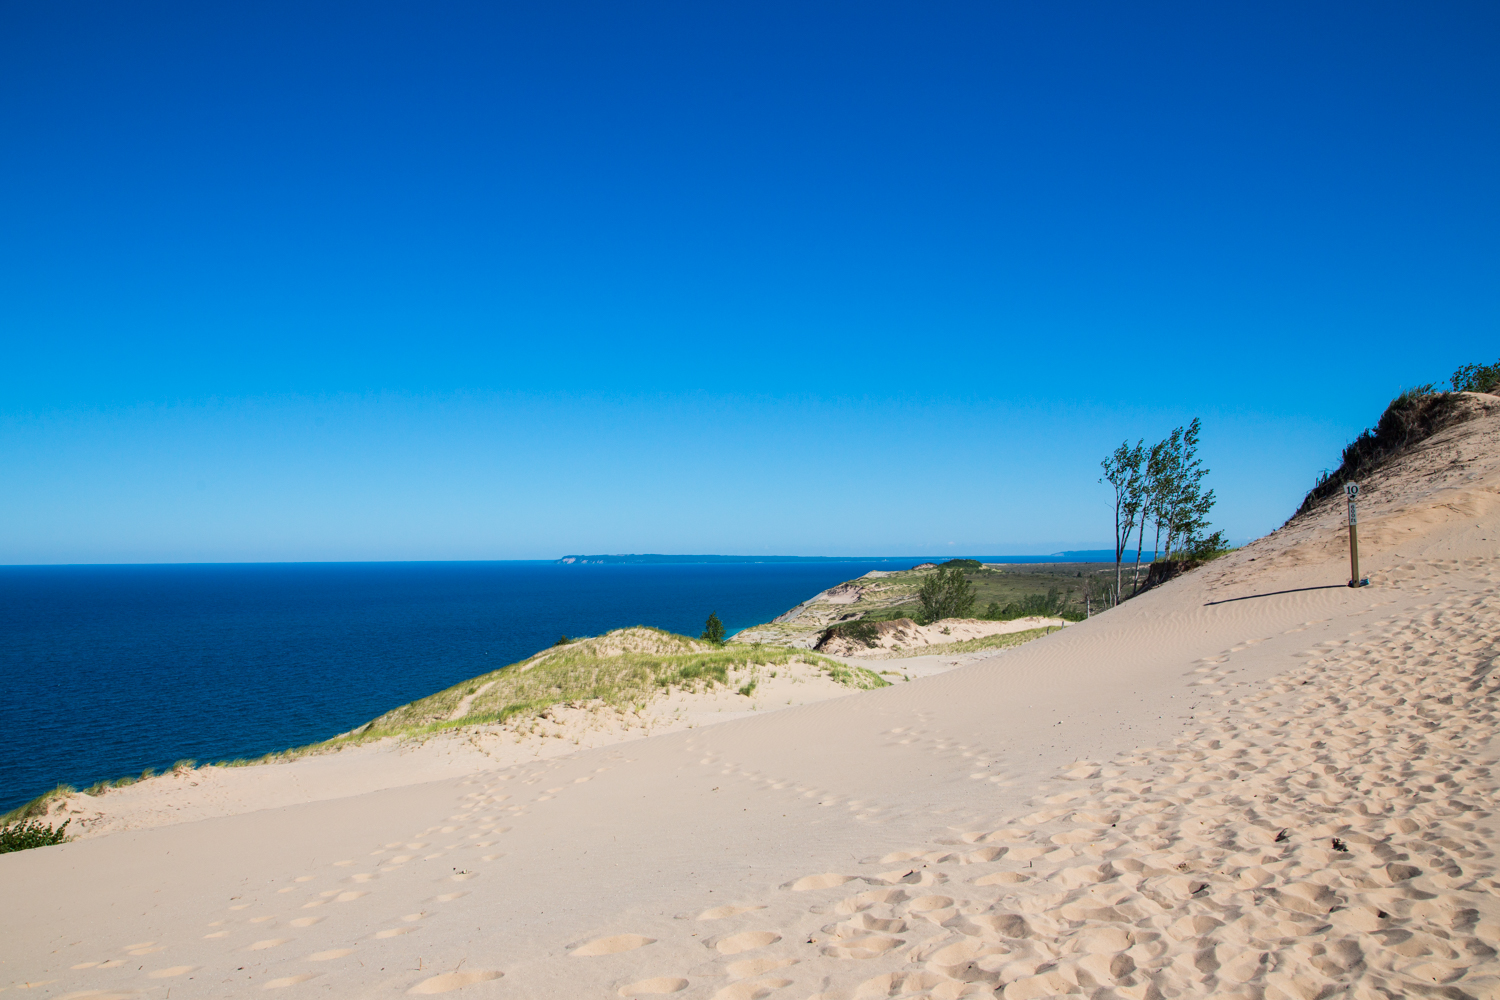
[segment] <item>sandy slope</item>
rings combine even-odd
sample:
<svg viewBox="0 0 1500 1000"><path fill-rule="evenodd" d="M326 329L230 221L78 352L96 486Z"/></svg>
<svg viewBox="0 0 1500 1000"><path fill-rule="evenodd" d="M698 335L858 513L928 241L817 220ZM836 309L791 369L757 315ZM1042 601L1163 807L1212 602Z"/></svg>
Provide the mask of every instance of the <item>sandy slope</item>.
<svg viewBox="0 0 1500 1000"><path fill-rule="evenodd" d="M702 728L364 794L97 838L0 858L0 983L48 996L313 994L364 997L461 991L468 997L850 998L899 996L1366 997L1500 995L1500 903L1494 863L1495 635L1500 632L1500 417L1493 413L1437 437L1398 473L1369 482L1362 526L1370 588L1350 591L1335 504L1217 563L1110 612L999 656L906 684Z"/></svg>
<svg viewBox="0 0 1500 1000"><path fill-rule="evenodd" d="M555 704L539 718L526 717L501 723L469 726L435 735L345 745L333 751L250 766L185 769L159 775L95 796L80 792L51 802L45 820L57 826L66 820L70 837L85 838L339 798L566 755L589 749L725 722L767 711L850 695L852 689L826 676L818 666L796 661L783 664L728 671L728 687L715 685L690 691L674 687L639 707L618 710L598 701L581 705ZM958 658L898 662L889 677L894 683L956 667ZM738 693L747 680L755 683L750 695Z"/></svg>

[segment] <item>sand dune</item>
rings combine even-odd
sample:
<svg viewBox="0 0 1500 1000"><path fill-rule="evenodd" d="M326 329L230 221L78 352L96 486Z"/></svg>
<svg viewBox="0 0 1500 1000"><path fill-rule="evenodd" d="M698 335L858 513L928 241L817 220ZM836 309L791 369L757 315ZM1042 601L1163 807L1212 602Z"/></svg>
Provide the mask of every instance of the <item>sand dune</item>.
<svg viewBox="0 0 1500 1000"><path fill-rule="evenodd" d="M1367 483L1362 530L1370 587L1351 591L1333 502L1237 553L1102 615L998 656L906 684L540 760L485 762L436 780L107 836L0 857L0 985L42 996L209 996L273 990L289 995L533 997L834 998L991 996L1355 998L1500 996L1500 888L1494 859L1495 641L1500 631L1500 417L1483 398L1479 418L1438 435L1398 468Z"/></svg>

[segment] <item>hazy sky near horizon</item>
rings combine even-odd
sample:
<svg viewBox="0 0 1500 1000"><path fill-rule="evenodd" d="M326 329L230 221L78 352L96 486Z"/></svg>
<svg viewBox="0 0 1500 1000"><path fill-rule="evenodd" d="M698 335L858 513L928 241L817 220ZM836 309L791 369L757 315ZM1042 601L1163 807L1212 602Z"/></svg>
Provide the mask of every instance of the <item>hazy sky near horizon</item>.
<svg viewBox="0 0 1500 1000"><path fill-rule="evenodd" d="M80 2L0 9L0 562L549 558L569 553L998 554L1109 546L1110 508L1097 463L1121 438L1157 437L1199 415L1219 526L1240 542L1279 526L1314 478L1399 390L1499 356L1500 9L1491 3L586 3Z"/></svg>

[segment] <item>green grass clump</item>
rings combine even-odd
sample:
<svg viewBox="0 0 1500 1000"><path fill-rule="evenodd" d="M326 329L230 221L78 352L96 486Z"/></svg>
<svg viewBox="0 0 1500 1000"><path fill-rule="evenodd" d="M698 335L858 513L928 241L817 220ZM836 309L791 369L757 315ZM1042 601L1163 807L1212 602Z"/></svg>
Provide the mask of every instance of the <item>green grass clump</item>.
<svg viewBox="0 0 1500 1000"><path fill-rule="evenodd" d="M1019 645L1041 637L1057 630L1061 626L1052 626L1018 632L987 636L951 643L918 647L893 653L878 659L890 659L932 655L941 656L985 650L1001 649Z"/></svg>
<svg viewBox="0 0 1500 1000"><path fill-rule="evenodd" d="M517 663L468 680L430 696L396 708L351 733L310 749L391 736L421 735L469 725L493 724L540 716L546 709L559 704L585 705L599 703L622 712L637 711L671 689L697 691L730 684L730 672L755 667L778 667L796 660L815 666L836 682L859 690L887 686L888 682L867 669L850 667L807 651L767 645L720 645L647 627L639 626L550 648Z"/></svg>
<svg viewBox="0 0 1500 1000"><path fill-rule="evenodd" d="M0 816L0 826L27 819L44 816L53 801L78 793L74 786L59 783L55 788L16 808Z"/></svg>
<svg viewBox="0 0 1500 1000"><path fill-rule="evenodd" d="M819 637L816 646L821 647L830 639L836 636L859 643L862 647L869 648L878 645L880 631L873 621L866 620L858 620L834 625L825 630Z"/></svg>
<svg viewBox="0 0 1500 1000"><path fill-rule="evenodd" d="M50 824L44 824L36 820L25 820L0 827L0 854L63 843L67 840L66 830L71 820L64 821L61 825L55 828Z"/></svg>
<svg viewBox="0 0 1500 1000"><path fill-rule="evenodd" d="M1076 621L1085 618L1084 610L1071 602L1072 591L1062 592L1056 587L1051 587L1046 594L1028 594L1002 606L996 601L991 601L982 617L986 619L1005 621L1028 617L1057 617Z"/></svg>
<svg viewBox="0 0 1500 1000"><path fill-rule="evenodd" d="M1392 400L1374 428L1365 430L1343 450L1339 468L1321 475L1293 516L1306 512L1322 501L1341 492L1346 483L1358 481L1427 438L1469 415L1459 406L1459 397L1452 393L1438 391L1430 384L1405 391ZM1455 385L1463 374L1462 368L1455 376Z"/></svg>

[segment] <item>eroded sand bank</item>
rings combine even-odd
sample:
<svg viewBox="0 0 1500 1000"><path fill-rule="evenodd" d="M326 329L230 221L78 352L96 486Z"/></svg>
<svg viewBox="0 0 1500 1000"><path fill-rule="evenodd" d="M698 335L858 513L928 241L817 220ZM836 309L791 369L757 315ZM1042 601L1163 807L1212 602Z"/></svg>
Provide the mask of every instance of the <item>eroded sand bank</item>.
<svg viewBox="0 0 1500 1000"><path fill-rule="evenodd" d="M988 660L890 688L533 762L478 768L437 781L132 832L0 857L2 982L33 995L205 996L288 990L285 995L539 997L670 995L685 998L1030 997L1369 997L1498 995L1500 913L1494 856L1495 635L1500 631L1500 420L1492 414L1439 435L1398 470L1367 483L1362 532L1371 588L1350 591L1336 505L1118 609Z"/></svg>

